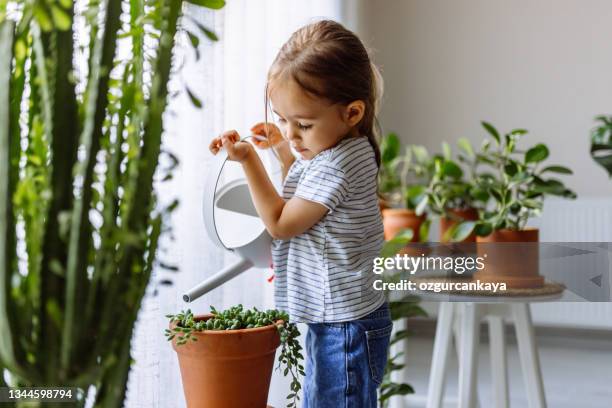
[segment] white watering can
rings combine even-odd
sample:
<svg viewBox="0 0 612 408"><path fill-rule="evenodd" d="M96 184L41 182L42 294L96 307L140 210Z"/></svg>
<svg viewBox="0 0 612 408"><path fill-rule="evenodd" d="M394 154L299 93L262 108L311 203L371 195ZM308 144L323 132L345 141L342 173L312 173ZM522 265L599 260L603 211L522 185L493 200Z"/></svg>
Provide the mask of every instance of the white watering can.
<svg viewBox="0 0 612 408"><path fill-rule="evenodd" d="M203 206L204 222L205 228L211 240L219 247L227 250L239 256L240 260L222 270L193 288L183 295L183 301L191 302L227 282L252 267L267 268L271 266L271 247L272 239L258 215L252 201L247 182L244 176L235 180L225 183L222 176L226 164L241 167L239 163L228 161L226 149L221 149L212 160L210 174L204 191Z"/></svg>

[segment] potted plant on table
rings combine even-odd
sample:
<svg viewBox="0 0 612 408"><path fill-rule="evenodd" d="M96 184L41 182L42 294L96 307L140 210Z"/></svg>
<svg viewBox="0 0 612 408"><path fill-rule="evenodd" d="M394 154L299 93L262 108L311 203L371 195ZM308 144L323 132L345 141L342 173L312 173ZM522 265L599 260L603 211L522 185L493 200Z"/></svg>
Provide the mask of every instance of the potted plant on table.
<svg viewBox="0 0 612 408"><path fill-rule="evenodd" d="M527 288L540 287L544 281L538 270L538 248L534 243L539 242L539 229L526 227L528 219L541 213L545 196L552 195L572 199L576 197L575 193L569 189L559 179L550 177L550 174L573 174L569 168L557 165L543 166L543 162L549 157L549 150L546 145L539 143L525 151L517 150L517 141L528 132L523 129L515 129L502 136L495 127L485 122L481 122L491 139L483 144L482 149L478 154L479 161L489 166L490 171L479 173L475 183L491 197L491 207L479 211L479 220L463 222L461 228L463 234L476 233L479 255L487 254L488 258L485 264L485 269L474 274L474 278L491 282L504 282L507 288ZM499 245L498 243L515 243L512 245ZM516 264L518 259L521 264L519 268Z"/></svg>
<svg viewBox="0 0 612 408"><path fill-rule="evenodd" d="M299 378L304 375L303 358L298 338L300 334L296 324L290 322L288 314L275 310L260 311L256 308L244 310L241 304L224 311L218 311L212 306L210 314L194 316L190 310L173 315L168 315L170 326L165 332L168 341L172 341L172 345L178 356L187 407L228 408L263 407L267 405L268 393L276 350L281 344L281 351L278 361L285 366L284 375L290 374L292 378L287 407L296 408L301 386Z"/></svg>
<svg viewBox="0 0 612 408"><path fill-rule="evenodd" d="M392 133L383 138L381 145L381 169L379 173L379 192L383 199L384 207L382 214L386 240L392 239L401 231L408 228L413 231L412 242L420 242L426 239L428 235L429 222L425 214L416 214L417 207L424 194L433 170L433 163L426 149L422 146L411 145L406 147L404 155L400 156L400 144L397 135Z"/></svg>

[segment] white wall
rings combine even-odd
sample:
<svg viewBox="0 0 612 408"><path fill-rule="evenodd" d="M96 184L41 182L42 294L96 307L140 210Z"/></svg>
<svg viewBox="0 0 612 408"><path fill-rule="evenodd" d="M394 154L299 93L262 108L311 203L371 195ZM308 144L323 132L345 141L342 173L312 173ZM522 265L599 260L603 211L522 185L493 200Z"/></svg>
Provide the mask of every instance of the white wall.
<svg viewBox="0 0 612 408"><path fill-rule="evenodd" d="M405 143L418 143L437 150L442 140L453 141L463 136L479 143L485 136L479 120L488 120L503 131L519 127L530 129L529 143L544 142L551 148L551 161L570 166L576 173L566 181L581 196L612 196L612 181L589 157L589 130L594 126L593 117L599 114L612 112L612 0L459 0L398 0L376 1L359 0L345 2L345 14L353 19L350 25L374 51L375 61L382 66L386 87L382 116L384 130L398 132Z"/></svg>

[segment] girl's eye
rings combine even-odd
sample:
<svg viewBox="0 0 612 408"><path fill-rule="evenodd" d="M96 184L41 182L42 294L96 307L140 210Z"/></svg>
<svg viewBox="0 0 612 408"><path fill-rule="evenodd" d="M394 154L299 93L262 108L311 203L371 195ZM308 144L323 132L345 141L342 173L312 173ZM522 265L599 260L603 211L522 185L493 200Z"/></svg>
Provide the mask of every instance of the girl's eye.
<svg viewBox="0 0 612 408"><path fill-rule="evenodd" d="M283 124L286 123L286 120L282 118L278 118L277 122L278 120L278 124L279 123Z"/></svg>
<svg viewBox="0 0 612 408"><path fill-rule="evenodd" d="M297 125L300 130L307 130L311 128L313 126L311 125L305 125L298 123Z"/></svg>

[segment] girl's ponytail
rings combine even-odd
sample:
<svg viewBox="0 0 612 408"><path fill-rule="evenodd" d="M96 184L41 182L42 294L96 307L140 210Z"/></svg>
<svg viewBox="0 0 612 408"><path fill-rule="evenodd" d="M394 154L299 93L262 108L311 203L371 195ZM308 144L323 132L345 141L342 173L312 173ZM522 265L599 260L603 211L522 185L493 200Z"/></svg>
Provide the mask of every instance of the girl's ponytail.
<svg viewBox="0 0 612 408"><path fill-rule="evenodd" d="M381 154L378 141L381 139L382 135L381 127L378 118L381 103L384 90L384 81L379 69L374 63L370 62L371 80L371 101L370 106L372 107L371 118L364 118L360 127L361 134L367 135L369 141L375 153L377 166L380 167L381 161Z"/></svg>

